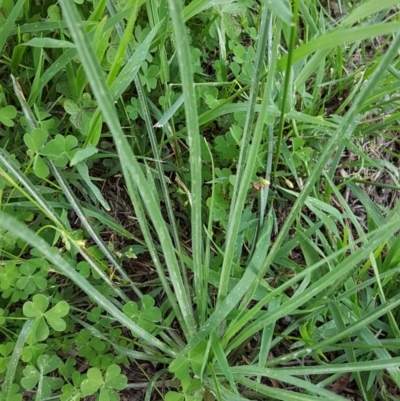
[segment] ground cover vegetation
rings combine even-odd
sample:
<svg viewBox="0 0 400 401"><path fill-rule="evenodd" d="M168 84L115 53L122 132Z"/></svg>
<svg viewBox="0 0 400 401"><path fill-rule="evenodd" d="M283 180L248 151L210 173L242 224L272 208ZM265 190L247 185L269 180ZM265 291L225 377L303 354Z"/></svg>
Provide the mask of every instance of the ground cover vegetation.
<svg viewBox="0 0 400 401"><path fill-rule="evenodd" d="M278 400L400 400L400 320L399 153L400 23L397 1L249 0L59 0L1 0L0 5L0 399L4 401L39 400Z"/></svg>

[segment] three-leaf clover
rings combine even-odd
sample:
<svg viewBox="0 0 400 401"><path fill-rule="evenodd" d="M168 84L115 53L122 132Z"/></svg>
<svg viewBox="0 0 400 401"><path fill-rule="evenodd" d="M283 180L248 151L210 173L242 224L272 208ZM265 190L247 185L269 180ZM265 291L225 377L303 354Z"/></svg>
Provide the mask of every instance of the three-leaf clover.
<svg viewBox="0 0 400 401"><path fill-rule="evenodd" d="M188 356L179 357L173 360L169 366L169 370L174 373L175 377L182 381L186 380L190 375L191 371L197 375L201 375L201 371L204 361L204 355L206 351L207 347L207 342L203 340L189 352Z"/></svg>
<svg viewBox="0 0 400 401"><path fill-rule="evenodd" d="M35 360L41 355L43 354L48 347L48 345L46 344L42 344L36 343L34 339L30 341L32 339L27 339L27 346L24 347L22 351L21 357L22 361L27 362L31 362L29 361Z"/></svg>
<svg viewBox="0 0 400 401"><path fill-rule="evenodd" d="M81 391L80 387L82 382L84 379L84 375L81 375L80 372L75 370L72 374L68 376L68 380L73 382L72 383L68 383L63 386L61 390L62 393L60 397L60 401L77 401L81 400Z"/></svg>
<svg viewBox="0 0 400 401"><path fill-rule="evenodd" d="M160 321L162 317L161 312L159 308L154 306L155 302L153 298L149 295L145 295L141 300L141 306L140 310L137 303L132 301L129 302L123 306L123 310L127 316L131 319L141 327L147 331L151 333L155 329L156 325L155 323Z"/></svg>
<svg viewBox="0 0 400 401"><path fill-rule="evenodd" d="M40 178L44 178L48 176L50 172L48 167L44 160L40 157L40 152L47 139L48 135L44 130L40 128L36 128L29 133L26 133L23 138L25 143L28 148L28 153L34 160L33 166L33 170L36 176Z"/></svg>
<svg viewBox="0 0 400 401"><path fill-rule="evenodd" d="M157 84L157 77L159 74L159 68L155 65L151 65L149 68L147 62L143 62L142 67L142 74L140 74L140 78L142 85L146 85L148 91L150 91L155 88L156 88Z"/></svg>
<svg viewBox="0 0 400 401"><path fill-rule="evenodd" d="M165 401L199 401L203 400L203 395L198 392L201 390L201 384L200 380L187 377L181 381L182 388L182 392L169 391L166 395Z"/></svg>
<svg viewBox="0 0 400 401"><path fill-rule="evenodd" d="M60 359L57 355L50 356L45 354L39 356L37 360L37 369L35 366L29 365L24 369L23 374L24 376L21 380L21 386L27 390L30 390L37 386L36 399L41 399L50 397L53 391L60 388L64 381L60 378L45 376L49 373L57 369L60 363Z"/></svg>
<svg viewBox="0 0 400 401"><path fill-rule="evenodd" d="M214 141L215 141L215 149L219 155L222 160L233 160L239 156L239 149L237 141L235 136L231 132L227 132L224 136L217 136Z"/></svg>
<svg viewBox="0 0 400 401"><path fill-rule="evenodd" d="M75 370L65 378L70 382L61 387L61 392L60 401L79 401L82 397L81 388L81 384L85 377L85 376L76 370Z"/></svg>
<svg viewBox="0 0 400 401"><path fill-rule="evenodd" d="M61 168L65 167L69 160L71 160L76 152L76 146L78 145L78 141L76 137L68 134L65 138L63 135L57 134L54 139L51 140L45 145L41 151L41 154L46 156L53 161L56 166Z"/></svg>
<svg viewBox="0 0 400 401"><path fill-rule="evenodd" d="M115 359L115 358L112 354L108 352L110 348L110 344L98 338L93 336L87 329L82 329L74 341L79 348L78 355L85 358L89 361L90 365L96 367L101 368L105 368L111 364Z"/></svg>
<svg viewBox="0 0 400 401"><path fill-rule="evenodd" d="M31 340L35 340L38 342L43 341L49 337L49 325L56 331L63 331L66 327L66 322L62 318L68 314L69 310L69 305L64 301L58 302L54 307L47 311L49 305L49 301L47 297L41 294L37 294L33 296L33 301L27 301L23 306L23 312L26 317L35 319L29 336ZM35 341L31 341L32 344Z"/></svg>
<svg viewBox="0 0 400 401"><path fill-rule="evenodd" d="M133 121L137 119L139 115L142 119L144 118L141 106L139 100L136 98L132 97L130 101L131 103L126 108L126 110L131 120L133 120Z"/></svg>
<svg viewBox="0 0 400 401"><path fill-rule="evenodd" d="M90 94L84 93L81 99L76 104L73 100L67 99L63 105L65 110L70 116L70 120L73 125L79 130L81 134L85 136L89 134L90 122L92 117L97 107L96 102L92 100Z"/></svg>
<svg viewBox="0 0 400 401"><path fill-rule="evenodd" d="M47 285L47 281L45 277L47 276L47 270L42 268L40 265L41 260L32 259L28 261L21 264L20 268L20 272L22 276L18 279L16 283L16 287L21 290L24 290L26 294L33 294L37 288L41 290L45 289ZM39 261L39 264L36 262Z"/></svg>
<svg viewBox="0 0 400 401"><path fill-rule="evenodd" d="M296 137L292 139L293 162L294 160L295 167L298 167L302 162L302 161L307 163L311 160L312 150L310 147L305 146L304 147L305 143L303 139L299 137Z"/></svg>
<svg viewBox="0 0 400 401"><path fill-rule="evenodd" d="M108 367L103 378L101 370L95 367L88 370L87 375L87 379L83 380L81 384L81 392L83 396L88 396L99 392L98 401L119 401L119 394L114 390L122 390L126 387L127 379L125 375L121 374L121 368L117 365L113 364Z"/></svg>

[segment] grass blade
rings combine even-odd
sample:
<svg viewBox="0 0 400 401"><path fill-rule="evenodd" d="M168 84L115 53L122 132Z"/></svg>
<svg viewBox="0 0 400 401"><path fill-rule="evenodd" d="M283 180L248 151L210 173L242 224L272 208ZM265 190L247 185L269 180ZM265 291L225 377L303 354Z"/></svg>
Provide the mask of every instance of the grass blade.
<svg viewBox="0 0 400 401"><path fill-rule="evenodd" d="M13 8L11 12L7 18L5 23L3 27L2 28L0 38L0 53L2 53L3 49L4 46L8 38L11 33L14 26L14 24L20 13L25 2L25 0L18 0L18 1Z"/></svg>
<svg viewBox="0 0 400 401"><path fill-rule="evenodd" d="M173 287L186 325L187 333L192 334L195 329L195 324L192 306L182 280L173 245L167 228L157 203L149 187L145 178L141 167L132 152L122 130L111 99L111 95L102 77L103 75L86 35L80 24L80 18L76 11L75 5L67 0L63 0L61 3L64 14L68 22L72 36L86 72L90 85L102 111L104 119L108 125L113 136L124 171L126 175L131 177L136 183L141 196L156 230L161 244Z"/></svg>
<svg viewBox="0 0 400 401"><path fill-rule="evenodd" d="M25 342L29 334L35 319L31 318L24 323L22 328L19 334L18 339L15 345L11 358L8 363L7 367L6 374L4 381L2 385L2 391L4 396L4 400L12 400L11 390L15 375L18 363L20 359Z"/></svg>
<svg viewBox="0 0 400 401"><path fill-rule="evenodd" d="M273 64L269 66L269 75L264 89L263 98L258 119L250 148L244 164L244 170L240 180L236 180L235 187L237 191L236 199L232 199L228 228L226 236L225 249L225 254L222 266L221 277L219 288L217 301L220 302L227 296L227 287L231 270L235 246L241 217L250 182L253 174L256 161L256 156L263 132L264 122L264 116L268 114L267 108L270 102L271 93L274 74L276 57L273 57ZM269 11L264 7L262 17L261 33L263 31L262 39L260 39L260 49L257 49L258 59L263 57L266 44L268 31L267 27ZM253 89L257 94L259 83L253 80L252 85L258 87ZM246 111L251 110L251 105Z"/></svg>
<svg viewBox="0 0 400 401"><path fill-rule="evenodd" d="M385 35L389 35L399 30L400 28L400 23L396 22L386 23L376 24L372 26L369 25L356 28L342 29L328 33L312 41L300 46L293 51L292 58L293 65L310 54L320 50L331 49L337 46L358 41L367 39L371 37ZM288 62L288 55L284 55L278 62L278 67L281 71L285 68Z"/></svg>
<svg viewBox="0 0 400 401"><path fill-rule="evenodd" d="M178 58L183 93L185 101L185 112L187 128L187 140L190 152L191 195L192 199L191 222L192 253L193 261L194 281L196 297L199 305L203 305L203 298L209 295L204 293L205 286L202 259L203 250L202 235L202 171L201 148L198 121L197 104L194 84L193 69L187 31L184 22L182 3L181 0L169 0L170 15L172 20L175 44ZM199 313L203 314L204 310Z"/></svg>

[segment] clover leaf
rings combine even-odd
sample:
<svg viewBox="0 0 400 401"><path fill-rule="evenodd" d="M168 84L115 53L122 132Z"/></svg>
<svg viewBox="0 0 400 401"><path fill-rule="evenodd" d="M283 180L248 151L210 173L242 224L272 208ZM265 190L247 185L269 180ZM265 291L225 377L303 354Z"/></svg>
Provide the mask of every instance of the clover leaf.
<svg viewBox="0 0 400 401"><path fill-rule="evenodd" d="M110 344L98 338L93 336L87 329L82 329L74 341L79 348L78 353L79 356L86 358L91 366L104 369L110 365L115 360L115 356L108 352L110 348Z"/></svg>
<svg viewBox="0 0 400 401"><path fill-rule="evenodd" d="M159 68L155 65L151 65L149 68L147 62L143 62L142 67L143 74L140 74L140 79L142 83L142 85L146 85L147 89L149 92L157 86L157 78L156 78L159 74Z"/></svg>
<svg viewBox="0 0 400 401"><path fill-rule="evenodd" d="M37 369L35 366L29 365L22 371L24 376L21 380L21 386L27 390L30 390L37 386L38 386L36 398L40 399L50 397L52 394L53 390L59 389L63 385L63 380L59 378L45 376L49 373L57 369L60 363L60 359L57 355L50 356L45 354L39 356L37 360Z"/></svg>
<svg viewBox="0 0 400 401"><path fill-rule="evenodd" d="M13 342L8 342L6 343L0 344L0 373L4 373L6 370L12 353L15 347L15 343Z"/></svg>
<svg viewBox="0 0 400 401"><path fill-rule="evenodd" d="M203 395L198 393L201 389L201 382L197 379L193 379L189 377L184 378L186 379L181 380L182 392L169 391L166 395L165 400L168 401L199 401L203 400Z"/></svg>
<svg viewBox="0 0 400 401"><path fill-rule="evenodd" d="M62 318L68 314L69 310L69 305L64 301L60 301L52 308L48 310L49 301L47 297L41 294L37 294L33 296L33 301L26 302L23 307L23 312L26 317L35 318L29 337L31 339L36 339L36 341L43 341L49 337L49 331L48 324L56 331L63 331L66 327L66 323Z"/></svg>
<svg viewBox="0 0 400 401"><path fill-rule="evenodd" d="M24 362L29 362L33 360L36 360L39 356L43 354L48 347L48 345L46 344L38 344L35 339L32 339L28 338L27 341L28 345L24 347L22 351L21 358Z"/></svg>
<svg viewBox="0 0 400 401"><path fill-rule="evenodd" d="M168 368L170 372L174 373L175 377L181 380L183 380L189 377L190 371L190 364L189 360L185 357L179 357L175 359L174 359Z"/></svg>
<svg viewBox="0 0 400 401"><path fill-rule="evenodd" d="M14 126L14 122L13 121L17 115L17 111L15 107L11 105L8 105L0 110L0 122L4 125L8 127L12 127Z"/></svg>
<svg viewBox="0 0 400 401"><path fill-rule="evenodd" d="M67 378L70 382L63 386L61 390L62 394L60 397L60 401L77 401L81 400L81 391L80 387L83 380L84 380L85 376L78 371L74 370L71 374L69 374ZM72 378L72 384L71 382Z"/></svg>
<svg viewBox="0 0 400 401"><path fill-rule="evenodd" d="M47 156L50 160L54 161L55 165L60 168L65 167L69 160L73 158L73 157L76 152L76 146L78 145L78 141L75 136L69 135L65 137L63 135L57 134L56 137L48 142L41 151L41 154Z"/></svg>
<svg viewBox="0 0 400 401"><path fill-rule="evenodd" d="M90 94L84 93L81 98L77 103L69 99L66 100L63 105L65 110L70 116L70 120L73 125L79 130L82 135L87 136L89 132L91 119L97 107L96 102L92 100Z"/></svg>
<svg viewBox="0 0 400 401"><path fill-rule="evenodd" d="M28 148L28 154L34 159L33 168L34 173L40 178L44 178L48 176L50 172L44 160L40 156L39 154L41 150L47 139L48 135L46 131L40 128L36 128L30 133L26 133L23 138L25 143Z"/></svg>
<svg viewBox="0 0 400 401"><path fill-rule="evenodd" d="M207 343L204 339L196 346L191 350L188 356L179 357L175 359L171 363L168 368L173 374L174 372L175 377L182 381L187 379L189 376L191 370L197 375L201 375L201 371L204 361L204 357L207 347Z"/></svg>
<svg viewBox="0 0 400 401"><path fill-rule="evenodd" d="M156 325L155 323L160 321L162 317L161 312L159 308L154 306L155 302L153 298L149 295L145 295L141 300L141 306L140 310L137 302L131 301L124 305L123 310L127 316L131 319L141 327L147 331L151 333L155 329Z"/></svg>
<svg viewBox="0 0 400 401"><path fill-rule="evenodd" d="M9 392L7 400L5 398L5 394L1 392L0 393L0 401L22 401L22 394L19 392L20 388L18 384L14 383L11 386L10 392Z"/></svg>
<svg viewBox="0 0 400 401"><path fill-rule="evenodd" d="M15 262L9 261L5 263L4 267L0 266L0 289L2 290L6 290L10 288L10 287L14 287L17 281L20 276L20 272L16 266Z"/></svg>
<svg viewBox="0 0 400 401"><path fill-rule="evenodd" d="M238 134L234 130L234 135L232 135L232 132L228 132L223 136L217 136L214 141L215 143L215 149L222 160L227 160L231 161L239 156L239 148L238 144L236 140Z"/></svg>
<svg viewBox="0 0 400 401"><path fill-rule="evenodd" d="M29 150L36 154L40 153L41 149L45 143L47 139L48 135L44 130L40 128L36 128L31 131L31 133L26 133L23 138L25 143Z"/></svg>
<svg viewBox="0 0 400 401"><path fill-rule="evenodd" d="M114 390L121 390L125 388L127 383L127 379L125 375L121 374L121 368L117 365L113 364L108 367L103 378L101 370L95 367L88 370L87 375L87 379L83 380L81 384L81 391L83 396L88 396L99 392L98 401L119 401L119 394Z"/></svg>
<svg viewBox="0 0 400 401"><path fill-rule="evenodd" d="M133 121L137 119L139 115L142 119L144 118L143 113L139 100L136 98L132 97L130 101L130 106L129 104L126 108L126 110L131 120L133 120Z"/></svg>
<svg viewBox="0 0 400 401"><path fill-rule="evenodd" d="M23 290L28 294L33 294L37 288L41 290L45 289L47 285L47 281L45 277L47 276L47 271L34 264L32 261L27 261L29 262L22 263L20 267L20 272L22 275L17 281L16 286L18 289Z"/></svg>

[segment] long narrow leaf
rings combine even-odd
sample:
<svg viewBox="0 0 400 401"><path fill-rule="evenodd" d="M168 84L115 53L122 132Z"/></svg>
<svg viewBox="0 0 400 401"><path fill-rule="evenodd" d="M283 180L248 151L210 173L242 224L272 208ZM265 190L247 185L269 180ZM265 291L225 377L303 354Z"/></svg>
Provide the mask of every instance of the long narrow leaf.
<svg viewBox="0 0 400 401"><path fill-rule="evenodd" d="M6 375L4 381L2 385L2 390L4 397L4 401L12 399L11 393L13 380L14 382L15 375L19 360L21 356L24 345L27 338L33 325L35 319L31 318L26 321L23 325L21 331L19 332L18 339L14 347L14 349L10 359L7 365Z"/></svg>
<svg viewBox="0 0 400 401"><path fill-rule="evenodd" d="M143 115L154 158L156 161L156 168L161 186L163 197L166 207L172 235L175 247L178 252L182 252L174 211L165 179L162 165L159 148L156 136L150 114L148 100L145 96L144 88L138 76L134 72L133 78L138 94L139 100ZM153 34L161 27L161 22L155 26L142 44L138 48L135 53L139 55L139 59L145 57ZM186 292L185 296L189 299L190 289L187 275L187 271L181 260L177 260L180 270L180 274L183 284L183 288ZM164 285L178 319L179 320L182 314L175 307L175 303L171 293L165 286L165 281ZM108 0L107 5L108 11L112 16L116 14L115 6L113 1ZM124 27L122 22L117 22L116 27L118 34L122 39L124 33ZM146 241L150 250L153 247L153 240L149 234ZM131 47L128 45L126 52L128 59L132 53ZM182 324L183 330L192 330L191 325ZM132 183L131 187L131 191L137 191L137 185ZM141 222L140 224L143 230L143 226L147 227L147 223ZM164 281L164 275L158 270L160 276ZM122 77L124 72L129 66L125 66L124 70L121 73ZM135 209L137 201L132 199ZM192 335L185 331L187 337ZM124 85L127 85L127 80L125 80ZM128 69L127 73L130 73Z"/></svg>
<svg viewBox="0 0 400 401"><path fill-rule="evenodd" d="M182 279L171 239L161 212L144 176L142 169L132 152L122 130L111 99L111 95L102 76L102 72L85 33L80 24L80 18L77 12L74 4L67 0L62 0L61 4L77 49L80 56L92 89L98 102L100 109L102 110L104 119L107 123L113 135L120 159L126 174L129 174L136 183L141 196L156 230L161 244L173 287L189 333L193 333L195 326L194 317L191 303L187 295Z"/></svg>
<svg viewBox="0 0 400 401"><path fill-rule="evenodd" d="M184 22L182 3L181 0L169 0L170 13L174 30L174 37L178 60L184 98L185 100L185 111L187 130L187 140L190 152L191 198L192 196L191 211L191 229L193 264L196 297L198 301L199 305L203 305L203 298L209 295L204 293L204 275L202 261L203 244L202 243L202 172L201 149L198 121L197 105L194 82L191 54L187 32Z"/></svg>

